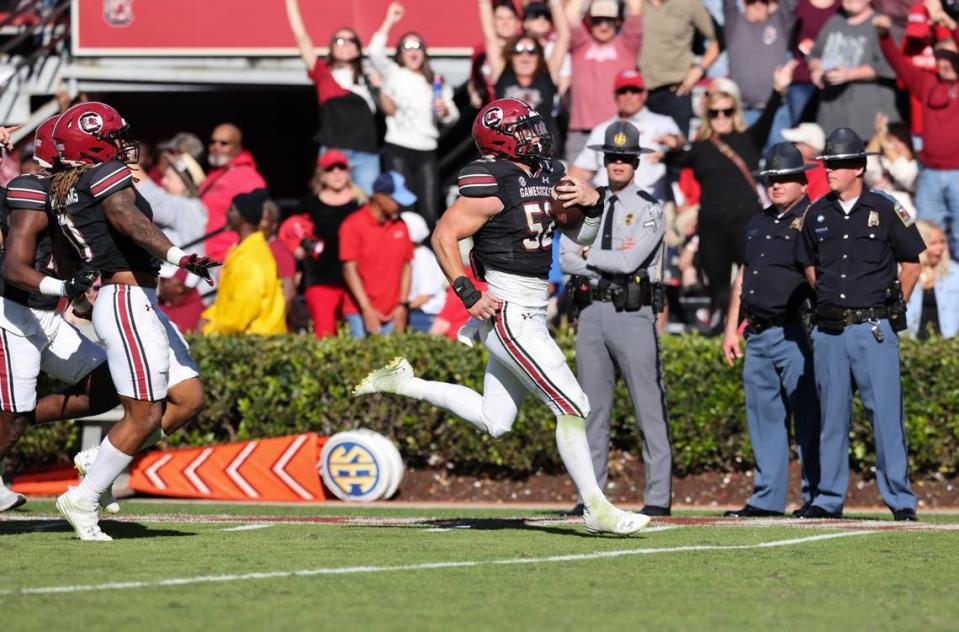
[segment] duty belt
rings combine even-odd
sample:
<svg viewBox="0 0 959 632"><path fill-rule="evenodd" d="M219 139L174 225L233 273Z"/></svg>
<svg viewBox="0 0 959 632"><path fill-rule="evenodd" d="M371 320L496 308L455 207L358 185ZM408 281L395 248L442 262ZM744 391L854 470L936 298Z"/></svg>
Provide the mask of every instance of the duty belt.
<svg viewBox="0 0 959 632"><path fill-rule="evenodd" d="M848 326L876 320L889 318L889 309L884 306L880 307L834 309L823 309L817 310L817 320L821 328L828 329L840 329Z"/></svg>
<svg viewBox="0 0 959 632"><path fill-rule="evenodd" d="M773 327L780 327L785 325L799 322L800 318L797 312L785 312L771 318L759 318L747 313L747 317L748 327L753 331L757 333L761 332Z"/></svg>
<svg viewBox="0 0 959 632"><path fill-rule="evenodd" d="M603 302L614 302L619 299L614 298L614 294L625 292L623 286L611 283L600 286L591 286L593 300ZM641 301L643 306L652 305L652 284L645 282L640 284Z"/></svg>

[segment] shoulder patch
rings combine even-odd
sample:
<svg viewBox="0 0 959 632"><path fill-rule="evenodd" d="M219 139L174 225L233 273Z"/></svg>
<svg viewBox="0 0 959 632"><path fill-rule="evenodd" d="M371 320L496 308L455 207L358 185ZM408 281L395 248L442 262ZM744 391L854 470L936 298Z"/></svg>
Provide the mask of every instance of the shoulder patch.
<svg viewBox="0 0 959 632"><path fill-rule="evenodd" d="M870 190L870 192L888 202L895 213L906 227L910 227L915 223L915 219L895 197L885 191L875 190Z"/></svg>

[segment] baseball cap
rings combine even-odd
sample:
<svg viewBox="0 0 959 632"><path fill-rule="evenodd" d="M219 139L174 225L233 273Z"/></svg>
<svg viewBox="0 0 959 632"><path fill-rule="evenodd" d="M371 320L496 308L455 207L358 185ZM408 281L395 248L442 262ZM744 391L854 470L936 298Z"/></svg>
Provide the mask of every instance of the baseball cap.
<svg viewBox="0 0 959 632"><path fill-rule="evenodd" d="M318 160L318 165L322 170L327 170L337 165L340 165L349 168L349 161L346 155L340 151L335 149L324 152Z"/></svg>
<svg viewBox="0 0 959 632"><path fill-rule="evenodd" d="M407 226L411 241L415 244L420 244L426 241L429 236L430 232L429 228L424 218L417 213L412 211L405 211L400 214L402 220Z"/></svg>
<svg viewBox="0 0 959 632"><path fill-rule="evenodd" d="M589 11L589 17L619 18L619 4L614 0L594 0L591 5Z"/></svg>
<svg viewBox="0 0 959 632"><path fill-rule="evenodd" d="M417 199L416 195L406 187L405 179L402 175L395 171L389 171L381 174L374 182L372 189L373 193L381 193L391 196L400 206L411 206L416 203Z"/></svg>
<svg viewBox="0 0 959 632"><path fill-rule="evenodd" d="M950 33L948 29L938 24L932 24L929 13L924 4L920 2L912 6L907 16L907 21L904 32L904 38L924 40L931 39L935 39L936 41L950 37Z"/></svg>
<svg viewBox="0 0 959 632"><path fill-rule="evenodd" d="M626 69L620 71L616 76L614 84L614 93L624 88L631 87L639 89L644 89L644 81L642 76L638 71L630 69Z"/></svg>
<svg viewBox="0 0 959 632"><path fill-rule="evenodd" d="M818 152L824 151L825 143L825 134L821 126L815 123L805 122L793 128L784 129L780 132L784 139L793 143L804 143L810 146Z"/></svg>
<svg viewBox="0 0 959 632"><path fill-rule="evenodd" d="M254 225L259 225L263 215L264 206L269 198L269 191L265 188L259 188L250 192L236 195L232 200L231 204L236 207L240 215L248 222Z"/></svg>

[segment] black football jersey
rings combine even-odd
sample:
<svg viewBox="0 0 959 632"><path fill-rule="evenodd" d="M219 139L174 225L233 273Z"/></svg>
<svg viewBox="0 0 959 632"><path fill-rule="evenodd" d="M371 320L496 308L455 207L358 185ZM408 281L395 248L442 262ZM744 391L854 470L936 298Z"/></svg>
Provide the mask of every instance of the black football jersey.
<svg viewBox="0 0 959 632"><path fill-rule="evenodd" d="M131 239L118 231L110 224L100 203L109 196L134 184L132 174L126 165L117 160L96 165L82 174L75 185L67 194L64 207L56 209L57 220L63 232L88 267L97 270L106 275L122 271L148 271L157 274L160 263L158 259ZM151 220L153 215L149 202L134 188L136 207Z"/></svg>
<svg viewBox="0 0 959 632"><path fill-rule="evenodd" d="M481 270L490 269L521 275L546 279L552 264L552 242L554 225L551 204L556 203L551 196L551 189L566 173L561 163L551 161L530 175L513 162L504 159L482 158L467 165L459 174L458 185L460 194L467 197L498 197L503 205L503 210L492 218L473 236L474 244L473 255Z"/></svg>
<svg viewBox="0 0 959 632"><path fill-rule="evenodd" d="M47 194L49 187L49 177L31 174L19 176L10 182L6 191L0 194L0 227L3 237L3 248L0 248L0 266L5 258L7 242L9 235L9 215L12 209L44 213L49 211ZM59 297L45 295L28 291L7 282L0 275L0 286L4 298L31 308L45 310L54 310L59 302ZM51 237L49 231L52 225L37 237L34 268L45 274L57 277L53 258Z"/></svg>

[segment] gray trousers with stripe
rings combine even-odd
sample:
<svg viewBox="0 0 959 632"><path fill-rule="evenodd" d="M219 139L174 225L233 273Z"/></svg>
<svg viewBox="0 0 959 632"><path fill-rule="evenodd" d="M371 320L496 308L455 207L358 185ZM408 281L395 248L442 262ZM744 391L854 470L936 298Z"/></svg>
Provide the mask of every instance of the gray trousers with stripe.
<svg viewBox="0 0 959 632"><path fill-rule="evenodd" d="M610 302L594 302L580 313L576 347L577 376L589 400L591 411L587 419L587 435L597 479L603 488L607 482L610 429L617 369L625 381L633 403L637 424L643 438L643 454L646 476L644 503L668 508L671 504L671 476L672 460L667 413L663 386L655 315L649 306L634 312L616 312Z"/></svg>

